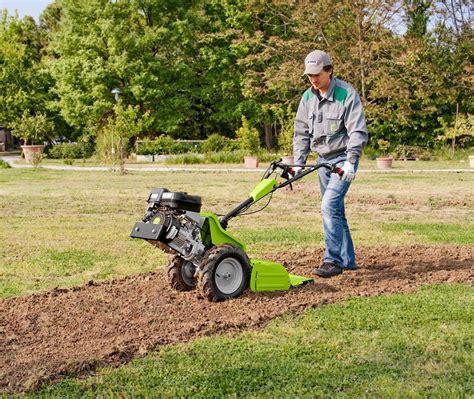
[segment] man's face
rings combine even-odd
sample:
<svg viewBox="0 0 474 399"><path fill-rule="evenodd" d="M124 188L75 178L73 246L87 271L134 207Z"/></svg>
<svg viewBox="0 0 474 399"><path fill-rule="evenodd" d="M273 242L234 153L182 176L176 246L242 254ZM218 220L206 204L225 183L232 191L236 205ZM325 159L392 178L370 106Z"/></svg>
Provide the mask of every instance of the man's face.
<svg viewBox="0 0 474 399"><path fill-rule="evenodd" d="M307 75L313 88L320 91L321 92L326 92L329 86L330 82L330 78L331 72L326 72L328 71L320 70L322 71L318 74L309 74Z"/></svg>

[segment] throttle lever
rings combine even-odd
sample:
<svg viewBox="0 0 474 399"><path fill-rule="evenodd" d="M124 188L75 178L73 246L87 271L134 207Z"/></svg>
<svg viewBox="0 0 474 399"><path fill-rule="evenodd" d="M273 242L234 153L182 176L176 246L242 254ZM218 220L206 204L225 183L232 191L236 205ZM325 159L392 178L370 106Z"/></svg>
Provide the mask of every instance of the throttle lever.
<svg viewBox="0 0 474 399"><path fill-rule="evenodd" d="M286 166L282 168L283 170L280 175L283 178L287 180L288 180L293 177L293 171L291 167ZM292 183L289 184L290 190L293 190Z"/></svg>

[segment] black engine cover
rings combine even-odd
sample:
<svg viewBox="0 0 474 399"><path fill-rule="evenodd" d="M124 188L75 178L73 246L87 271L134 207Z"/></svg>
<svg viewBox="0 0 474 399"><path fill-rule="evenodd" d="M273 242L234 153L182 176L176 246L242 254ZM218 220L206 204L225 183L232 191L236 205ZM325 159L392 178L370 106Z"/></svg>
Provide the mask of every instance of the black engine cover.
<svg viewBox="0 0 474 399"><path fill-rule="evenodd" d="M200 212L202 203L201 201L201 197L189 195L185 192L171 192L165 188L156 188L151 191L148 201L150 203L159 203L159 205L173 209L177 209L185 211Z"/></svg>

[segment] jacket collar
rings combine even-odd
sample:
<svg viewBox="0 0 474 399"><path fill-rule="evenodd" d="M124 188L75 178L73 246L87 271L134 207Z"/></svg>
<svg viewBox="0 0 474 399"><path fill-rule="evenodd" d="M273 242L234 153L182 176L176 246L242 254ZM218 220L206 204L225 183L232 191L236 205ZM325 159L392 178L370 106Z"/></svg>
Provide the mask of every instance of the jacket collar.
<svg viewBox="0 0 474 399"><path fill-rule="evenodd" d="M327 91L324 96L319 93L319 90L315 90L314 88L310 88L314 95L315 94L317 98L321 101L325 99L332 102L334 101L334 93L336 84L335 80L337 79L333 77L330 81L330 84Z"/></svg>

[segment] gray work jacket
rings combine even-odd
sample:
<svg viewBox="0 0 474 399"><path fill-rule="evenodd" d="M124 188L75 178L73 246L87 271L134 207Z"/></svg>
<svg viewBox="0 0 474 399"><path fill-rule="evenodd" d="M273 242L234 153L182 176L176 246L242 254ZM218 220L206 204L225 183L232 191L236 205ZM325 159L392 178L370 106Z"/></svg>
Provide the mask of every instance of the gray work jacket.
<svg viewBox="0 0 474 399"><path fill-rule="evenodd" d="M314 89L310 88L303 95L299 105L294 124L294 136L293 143L295 164L305 164L310 150L327 159L331 159L347 151L347 156L354 155L359 158L368 140L368 131L360 98L354 88L349 84L337 78L332 78L327 92L319 100Z"/></svg>

